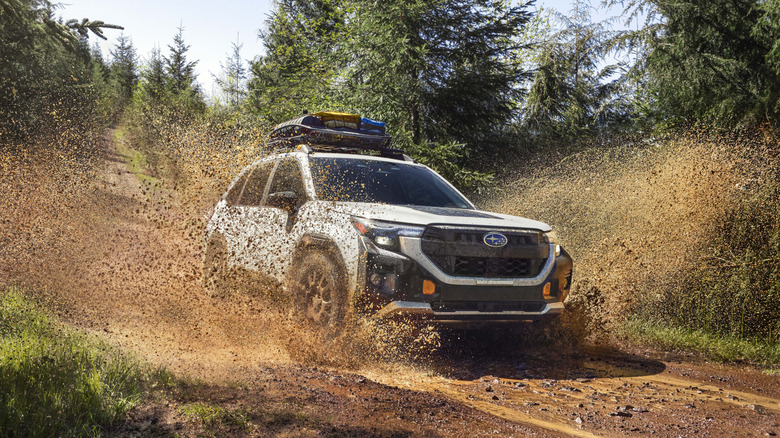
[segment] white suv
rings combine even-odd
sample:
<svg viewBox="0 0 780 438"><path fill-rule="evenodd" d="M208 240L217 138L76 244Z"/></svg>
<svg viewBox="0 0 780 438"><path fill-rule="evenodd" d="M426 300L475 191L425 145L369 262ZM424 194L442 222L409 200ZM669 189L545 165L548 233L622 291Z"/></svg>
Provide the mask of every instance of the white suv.
<svg viewBox="0 0 780 438"><path fill-rule="evenodd" d="M572 261L566 252L549 237L549 225L520 217L480 211L454 187L428 167L414 162L400 151L387 148L389 137L382 132L332 126L321 121L334 113L318 113L280 125L271 133L271 144L292 147L294 151L273 155L256 162L241 171L217 205L207 227L204 263L204 284L216 294L225 287L224 276L238 272L254 281L277 285L304 318L335 333L341 330L347 318L356 312L375 317L415 316L442 323L505 322L531 320L560 314L571 284ZM374 155L354 153L358 150L373 150Z"/></svg>

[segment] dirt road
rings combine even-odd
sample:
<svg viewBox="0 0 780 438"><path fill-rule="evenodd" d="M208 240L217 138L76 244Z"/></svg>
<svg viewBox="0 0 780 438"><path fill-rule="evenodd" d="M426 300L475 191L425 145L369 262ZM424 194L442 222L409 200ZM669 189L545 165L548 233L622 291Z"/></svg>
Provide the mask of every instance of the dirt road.
<svg viewBox="0 0 780 438"><path fill-rule="evenodd" d="M129 165L131 151L108 146L95 177L79 182L89 188L58 202L47 203L58 184L33 186L27 181L11 201L6 189L4 204L13 207L3 224L5 242L18 242L0 251L0 279L7 283L20 282L41 293L41 298L68 322L116 342L156 364L201 381L172 402L149 403L133 411L117 434L200 434L208 425L189 422L175 406L196 401L249 412L250 428L226 426L216 434L240 435L333 436L613 436L651 434L658 436L776 436L780 431L780 378L747 366L711 364L691 356L664 354L627 347L621 351L588 349L562 351L542 345L509 345L468 335L466 340L448 336L443 347L433 352L428 342L394 348L392 339L379 342L385 347L356 350L354 346L327 350L326 360L317 360L318 352L300 352L295 324L265 293L237 294L222 300L210 299L200 285L202 223L211 199L187 199ZM376 336L393 336L392 332L372 332Z"/></svg>

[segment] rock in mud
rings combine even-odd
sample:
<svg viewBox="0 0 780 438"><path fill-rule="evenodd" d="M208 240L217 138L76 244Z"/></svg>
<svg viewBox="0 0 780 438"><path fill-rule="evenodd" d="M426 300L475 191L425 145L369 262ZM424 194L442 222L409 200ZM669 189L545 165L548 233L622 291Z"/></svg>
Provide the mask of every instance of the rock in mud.
<svg viewBox="0 0 780 438"><path fill-rule="evenodd" d="M620 417L631 418L633 415L631 413L623 411L618 411L608 414L611 416L615 416Z"/></svg>

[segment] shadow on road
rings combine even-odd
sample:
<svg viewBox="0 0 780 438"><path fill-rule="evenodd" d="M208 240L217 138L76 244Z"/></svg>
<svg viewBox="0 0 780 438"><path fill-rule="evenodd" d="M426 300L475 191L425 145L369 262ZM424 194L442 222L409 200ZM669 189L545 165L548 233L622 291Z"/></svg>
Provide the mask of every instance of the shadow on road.
<svg viewBox="0 0 780 438"><path fill-rule="evenodd" d="M443 341L443 348L432 359L432 366L445 377L460 380L472 380L487 376L509 379L532 379L549 380L637 377L662 373L667 367L658 361L614 350L607 351L581 348L571 341L546 338L541 336L537 339L530 339L526 336L518 336L510 331L495 328L488 330L471 331L460 333L448 333Z"/></svg>

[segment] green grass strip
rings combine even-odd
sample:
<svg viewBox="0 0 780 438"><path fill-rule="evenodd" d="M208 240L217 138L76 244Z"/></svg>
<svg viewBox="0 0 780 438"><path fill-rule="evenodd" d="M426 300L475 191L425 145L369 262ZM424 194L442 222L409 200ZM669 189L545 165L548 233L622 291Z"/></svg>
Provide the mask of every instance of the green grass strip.
<svg viewBox="0 0 780 438"><path fill-rule="evenodd" d="M780 342L771 342L759 339L741 339L736 337L717 335L703 331L682 327L671 327L662 323L636 318L627 321L623 324L621 332L631 341L670 350L681 350L699 352L714 360L723 362L746 361L770 368L780 364Z"/></svg>
<svg viewBox="0 0 780 438"><path fill-rule="evenodd" d="M48 437L53 436L100 436L112 422L124 418L125 412L138 402L142 396L145 377L150 375L139 361L124 354L116 348L67 327L56 319L48 315L15 287L0 292L0 436Z"/></svg>
<svg viewBox="0 0 780 438"><path fill-rule="evenodd" d="M148 165L146 157L143 153L127 146L127 134L125 128L115 130L114 141L117 149L117 153L122 156L126 163L130 172L140 181L154 187L159 184L159 179L146 174L146 169Z"/></svg>

